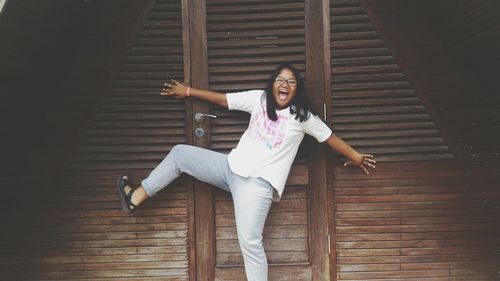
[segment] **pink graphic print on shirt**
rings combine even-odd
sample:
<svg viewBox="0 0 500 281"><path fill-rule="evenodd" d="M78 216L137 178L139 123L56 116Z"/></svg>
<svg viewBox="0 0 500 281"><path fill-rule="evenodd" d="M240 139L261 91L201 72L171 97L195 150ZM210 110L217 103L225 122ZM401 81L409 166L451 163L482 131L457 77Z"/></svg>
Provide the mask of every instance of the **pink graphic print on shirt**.
<svg viewBox="0 0 500 281"><path fill-rule="evenodd" d="M265 110L261 109L256 115L252 115L249 126L249 137L264 143L265 146L269 149L279 149L284 140L285 134L286 125L286 121L288 121L288 117L284 115L277 114L277 120L273 121L268 118Z"/></svg>

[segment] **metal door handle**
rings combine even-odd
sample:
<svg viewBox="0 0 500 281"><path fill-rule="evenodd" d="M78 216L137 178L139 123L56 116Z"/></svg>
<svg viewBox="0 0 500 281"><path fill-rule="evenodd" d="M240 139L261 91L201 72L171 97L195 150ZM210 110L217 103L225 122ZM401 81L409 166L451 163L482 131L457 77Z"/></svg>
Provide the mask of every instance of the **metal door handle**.
<svg viewBox="0 0 500 281"><path fill-rule="evenodd" d="M218 117L215 115L200 113L196 113L194 117L194 120L199 123L201 123L203 121L204 117L214 118L214 119Z"/></svg>

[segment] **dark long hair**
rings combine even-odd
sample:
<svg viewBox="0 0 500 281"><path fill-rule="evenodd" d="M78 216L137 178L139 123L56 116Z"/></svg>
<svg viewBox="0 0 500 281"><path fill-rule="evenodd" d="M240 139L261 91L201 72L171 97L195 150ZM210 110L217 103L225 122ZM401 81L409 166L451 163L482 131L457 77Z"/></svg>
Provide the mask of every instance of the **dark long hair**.
<svg viewBox="0 0 500 281"><path fill-rule="evenodd" d="M289 107L291 115L295 115L295 119L301 122L306 121L309 117L311 111L309 107L309 101L306 92L305 83L301 76L300 72L291 64L285 63L279 65L270 76L266 89L266 106L268 118L274 121L278 120L277 119L277 105L275 99L273 95L273 86L276 78L283 69L287 69L291 70L296 79L297 83L296 95L293 98Z"/></svg>

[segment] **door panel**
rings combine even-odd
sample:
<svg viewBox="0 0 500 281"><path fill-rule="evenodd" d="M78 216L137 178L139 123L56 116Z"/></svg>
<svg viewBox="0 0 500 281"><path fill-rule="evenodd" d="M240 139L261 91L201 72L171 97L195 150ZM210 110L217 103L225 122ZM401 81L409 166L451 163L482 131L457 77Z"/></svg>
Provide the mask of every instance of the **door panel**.
<svg viewBox="0 0 500 281"><path fill-rule="evenodd" d="M230 92L264 88L271 72L279 63L291 62L305 74L304 1L260 1L258 6L254 1L225 1L209 0L207 4L207 33L209 89L224 92ZM307 159L304 149L300 149L299 153L293 166L282 201L273 204L264 229L264 244L268 258L271 280L311 280L308 207L308 172ZM243 261L237 238L232 199L229 193L217 190L214 194L214 202L215 280L244 280ZM211 120L210 149L226 153L234 148L248 125L249 114L229 111L213 106L209 110L219 118ZM285 268L287 273L282 275Z"/></svg>

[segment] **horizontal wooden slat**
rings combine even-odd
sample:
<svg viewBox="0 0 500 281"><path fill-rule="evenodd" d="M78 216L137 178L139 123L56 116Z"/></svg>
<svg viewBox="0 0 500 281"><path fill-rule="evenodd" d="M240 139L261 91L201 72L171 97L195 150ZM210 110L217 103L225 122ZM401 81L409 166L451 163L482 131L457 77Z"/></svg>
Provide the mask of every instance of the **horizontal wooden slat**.
<svg viewBox="0 0 500 281"><path fill-rule="evenodd" d="M297 20L289 20L283 19L279 21L279 25L272 21L259 21L251 22L235 23L228 26L227 23L210 23L207 27L207 32L222 32L230 27L230 30L246 31L260 29L272 30L291 29L297 28L304 29L304 21L299 19Z"/></svg>
<svg viewBox="0 0 500 281"><path fill-rule="evenodd" d="M294 252L288 251L284 253L282 252L277 252L267 251L266 256L269 264L292 264L296 263L305 264L309 262L309 259L305 252ZM241 253L218 253L216 257L217 261L219 261L221 265L227 266L228 265L235 266L239 266L238 267L243 265L243 258Z"/></svg>
<svg viewBox="0 0 500 281"><path fill-rule="evenodd" d="M256 3L246 4L242 2L235 6L233 1L232 5L226 5L224 6L220 5L216 6L212 1L207 8L207 14L226 14L235 15L253 13L273 13L277 12L298 11L302 10L305 4L298 1L294 3L289 1L284 5L280 5L268 4L269 1L263 1L262 0L263 4L256 5Z"/></svg>
<svg viewBox="0 0 500 281"><path fill-rule="evenodd" d="M331 23L332 79L332 116L335 133L346 140L357 149L361 149L365 152L375 153L378 161L402 161L445 160L454 158L439 132L413 89L406 76L400 69L363 8L358 2L350 2L346 8L341 4L334 1L332 5L331 13L335 15L338 8L342 9ZM342 131L349 127L349 131Z"/></svg>
<svg viewBox="0 0 500 281"><path fill-rule="evenodd" d="M447 269L453 264L460 264L457 268L468 270L474 270L481 265L486 268L477 276L488 276L485 272L488 267L488 257L496 254L495 245L499 244L500 225L492 222L499 214L495 206L500 204L500 193L496 192L494 179L486 175L495 175L495 170L470 170L454 166L430 165L414 166L410 169L401 171L386 169L384 164L378 164L382 171L374 174L375 179L361 181L339 173L335 188L337 253L339 257L338 269L345 279L351 277L355 280L369 278L362 273L373 273L374 268L390 270L399 278L408 278L408 273L416 278L420 274L411 270L436 270ZM391 280L386 277L376 277L381 280ZM424 262L438 262L430 264Z"/></svg>
<svg viewBox="0 0 500 281"><path fill-rule="evenodd" d="M385 55L370 56L370 52L375 52L378 54L385 53L385 50L379 48L379 49L370 50L362 51L358 51L358 49L346 50L350 52L332 51L332 66L361 66L369 64L369 65L386 64L390 64L394 63L394 57ZM362 53L358 56L352 57L352 53ZM335 54L338 53L338 55Z"/></svg>
<svg viewBox="0 0 500 281"><path fill-rule="evenodd" d="M299 263L295 265L284 265L273 267L275 266L270 266L268 275L270 280L280 280L286 277L290 281L296 281L311 280L312 276L310 266ZM231 268L227 268L220 266L215 269L215 280L245 280L246 276L243 267Z"/></svg>
<svg viewBox="0 0 500 281"><path fill-rule="evenodd" d="M278 12L274 12L270 11L266 12L249 10L244 13L240 14L236 14L232 13L228 14L222 13L218 10L213 13L208 12L207 23L211 26L216 25L219 23L231 23L231 25L241 22L257 23L261 21L269 22L286 20L289 21L296 19L300 20L303 19L303 8L299 7L293 11L288 11L284 9L278 9ZM278 8L276 4L274 8Z"/></svg>

